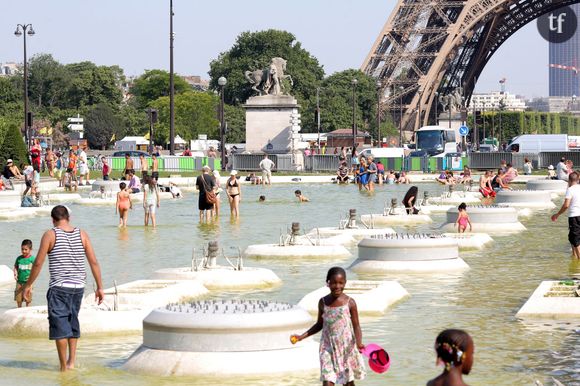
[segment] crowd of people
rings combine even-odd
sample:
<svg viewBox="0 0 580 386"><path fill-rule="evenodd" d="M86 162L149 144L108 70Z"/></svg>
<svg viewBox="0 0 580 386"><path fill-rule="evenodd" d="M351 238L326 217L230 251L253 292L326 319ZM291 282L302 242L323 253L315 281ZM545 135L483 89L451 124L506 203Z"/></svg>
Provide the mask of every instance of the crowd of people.
<svg viewBox="0 0 580 386"><path fill-rule="evenodd" d="M385 170L385 167L380 160L376 161L372 155L359 155L356 147L351 151L350 164L348 164L347 157L348 148L342 147L340 151L338 168L334 179L336 183L342 184L353 183L358 184L359 190L374 191L375 184L410 184L410 179L405 171L397 172L393 170Z"/></svg>

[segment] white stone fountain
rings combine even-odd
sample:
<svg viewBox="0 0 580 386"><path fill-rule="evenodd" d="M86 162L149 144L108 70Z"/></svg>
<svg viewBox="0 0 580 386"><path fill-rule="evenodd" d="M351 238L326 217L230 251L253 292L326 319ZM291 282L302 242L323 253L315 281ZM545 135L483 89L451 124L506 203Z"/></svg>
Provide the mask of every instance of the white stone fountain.
<svg viewBox="0 0 580 386"><path fill-rule="evenodd" d="M300 233L300 223L292 223L292 227L289 232L280 236L280 241L276 244L260 244L248 246L244 252L244 256L258 258L282 258L289 257L312 258L323 258L327 257L338 258L343 258L351 256L350 252L342 245L333 242L328 244L319 242L316 238L311 238L307 234L305 239Z"/></svg>
<svg viewBox="0 0 580 386"><path fill-rule="evenodd" d="M274 375L284 373L315 372L319 370L318 345L310 339L292 345L289 338L292 334L305 332L314 322L307 310L289 304L252 300L228 300L226 301L206 301L186 303L175 303L153 310L143 321L143 344L132 354L123 367L130 372L167 376L215 376L221 378L231 376Z"/></svg>
<svg viewBox="0 0 580 386"><path fill-rule="evenodd" d="M115 333L139 333L142 328L142 320L153 309L171 302L198 298L208 293L207 288L195 281L155 280L138 280L105 290L105 301L100 305L96 305L93 292L86 289L79 315L79 320L82 333L92 335ZM8 310L0 315L0 330L3 334L33 337L44 336L48 335L47 306L34 306Z"/></svg>
<svg viewBox="0 0 580 386"><path fill-rule="evenodd" d="M518 208L543 209L552 209L556 207L552 200L550 191L544 190L504 190L497 192L495 203L499 205L503 205Z"/></svg>
<svg viewBox="0 0 580 386"><path fill-rule="evenodd" d="M432 219L426 214L407 214L406 208L399 207L397 204L397 200L393 198L389 206L385 203L383 213L375 214L362 215L361 220L363 223L368 224L370 228L374 228L376 226L381 226L412 225L432 223Z"/></svg>
<svg viewBox="0 0 580 386"><path fill-rule="evenodd" d="M518 210L512 207L493 205L486 206L482 205L476 206L468 206L467 210L472 226L472 231L488 233L492 235L501 234L507 234L520 232L526 230L525 226L518 220ZM458 215L458 208L452 208L447 211L446 217L446 221L442 228L447 231L452 231L457 229L455 225Z"/></svg>
<svg viewBox="0 0 580 386"><path fill-rule="evenodd" d="M154 279L191 280L196 280L210 290L229 289L246 289L265 288L280 285L282 282L278 276L272 271L266 268L248 267L244 266L241 252L239 252L237 257L228 257L221 251L222 258L228 263L224 266L216 264L219 253L219 247L217 241L208 243L207 250L202 251L202 256L198 259L193 250L191 266L187 267L161 269L156 271L153 276Z"/></svg>
<svg viewBox="0 0 580 386"><path fill-rule="evenodd" d="M386 234L363 239L358 246L358 257L349 268L358 273L374 273L407 272L426 273L456 271L470 268L458 255L458 243L455 239L438 235L422 234Z"/></svg>
<svg viewBox="0 0 580 386"><path fill-rule="evenodd" d="M410 295L397 281L378 281L356 280L348 280L344 289L345 293L356 301L358 311L359 315L366 316L377 316L384 315L389 308ZM329 290L328 286L323 286L309 293L302 298L298 305L314 315L317 315L319 299L329 294Z"/></svg>
<svg viewBox="0 0 580 386"><path fill-rule="evenodd" d="M547 191L560 194L565 192L568 186L567 182L563 180L541 179L534 179L526 182L526 189L531 190L536 190Z"/></svg>

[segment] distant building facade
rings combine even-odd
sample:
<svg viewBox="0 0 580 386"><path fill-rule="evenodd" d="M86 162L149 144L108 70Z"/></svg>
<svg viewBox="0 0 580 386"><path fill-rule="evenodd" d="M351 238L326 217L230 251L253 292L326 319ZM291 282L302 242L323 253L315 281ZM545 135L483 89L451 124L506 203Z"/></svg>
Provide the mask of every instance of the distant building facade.
<svg viewBox="0 0 580 386"><path fill-rule="evenodd" d="M483 94L472 94L471 100L469 108L479 110L491 110L498 109L503 102L504 110L511 111L525 111L527 107L525 100L523 98L507 92L498 92L494 92Z"/></svg>
<svg viewBox="0 0 580 386"><path fill-rule="evenodd" d="M573 96L569 97L558 97L550 96L552 97L536 98L527 102L528 106L531 110L545 112L551 112L555 113L568 112L575 114L580 114L580 102L578 98Z"/></svg>
<svg viewBox="0 0 580 386"><path fill-rule="evenodd" d="M0 76L9 76L16 75L18 72L18 64L14 62L7 62L3 63L0 63Z"/></svg>
<svg viewBox="0 0 580 386"><path fill-rule="evenodd" d="M564 43L549 43L549 97L572 97L573 95L580 96L580 91L579 75L580 63L578 62L580 50L580 32L577 30L573 37ZM568 6L574 11L577 16L580 16L580 4L573 4Z"/></svg>

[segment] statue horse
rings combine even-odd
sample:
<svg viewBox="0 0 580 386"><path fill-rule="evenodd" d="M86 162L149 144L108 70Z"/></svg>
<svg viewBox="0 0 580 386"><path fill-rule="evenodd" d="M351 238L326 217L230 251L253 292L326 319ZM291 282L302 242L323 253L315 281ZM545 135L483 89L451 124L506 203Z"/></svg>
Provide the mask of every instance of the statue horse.
<svg viewBox="0 0 580 386"><path fill-rule="evenodd" d="M286 79L293 85L293 80L291 76L285 73L287 60L277 57L272 59L270 64L267 69L251 71L245 71L245 77L252 86L251 88L259 94L257 95L283 95L285 87L282 81Z"/></svg>

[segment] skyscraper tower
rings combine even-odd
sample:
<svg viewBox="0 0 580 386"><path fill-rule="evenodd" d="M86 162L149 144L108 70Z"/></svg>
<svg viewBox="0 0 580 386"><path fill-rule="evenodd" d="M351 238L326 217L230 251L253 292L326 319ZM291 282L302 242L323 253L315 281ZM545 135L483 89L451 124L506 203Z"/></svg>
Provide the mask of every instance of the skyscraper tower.
<svg viewBox="0 0 580 386"><path fill-rule="evenodd" d="M549 97L570 97L580 95L580 84L579 80L580 72L580 32L578 29L573 37L564 43L549 43ZM574 11L577 16L580 16L580 4L574 4L569 6Z"/></svg>

